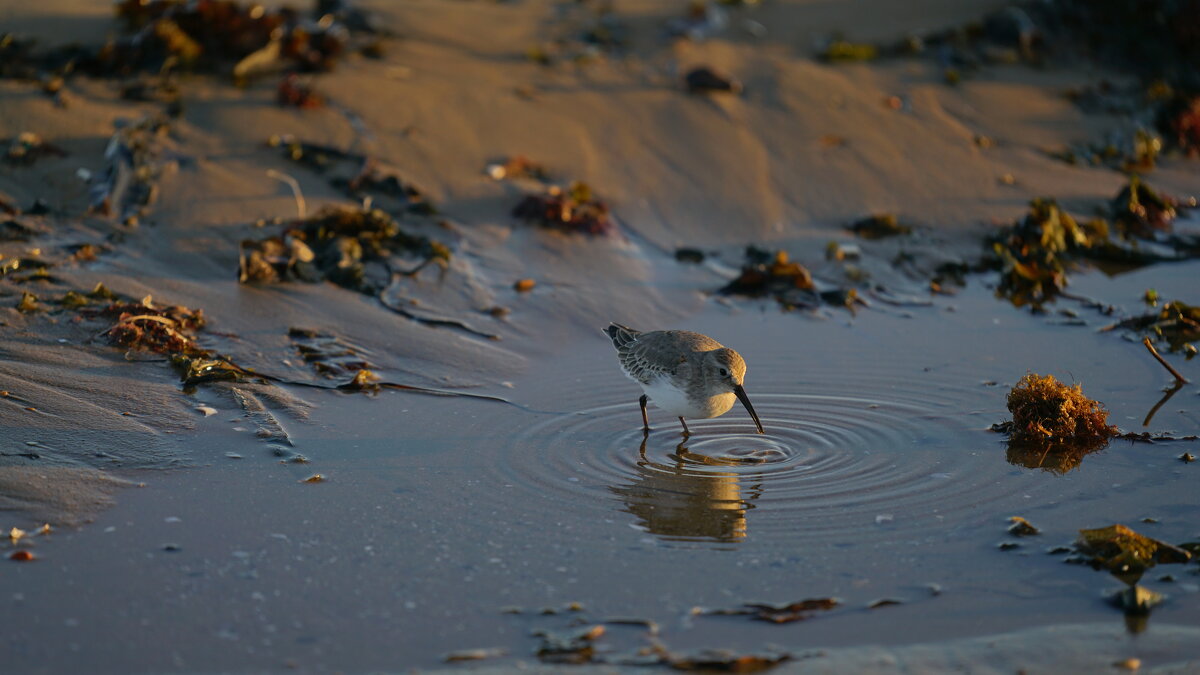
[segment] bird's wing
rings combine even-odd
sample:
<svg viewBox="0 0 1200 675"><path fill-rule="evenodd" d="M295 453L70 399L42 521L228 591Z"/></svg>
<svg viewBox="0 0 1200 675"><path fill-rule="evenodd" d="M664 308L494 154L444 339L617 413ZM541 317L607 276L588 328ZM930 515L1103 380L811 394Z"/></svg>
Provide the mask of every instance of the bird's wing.
<svg viewBox="0 0 1200 675"><path fill-rule="evenodd" d="M685 355L678 352L668 352L649 340L638 339L618 347L618 355L622 366L628 375L640 382L645 384L661 376L688 376L692 367L691 360Z"/></svg>

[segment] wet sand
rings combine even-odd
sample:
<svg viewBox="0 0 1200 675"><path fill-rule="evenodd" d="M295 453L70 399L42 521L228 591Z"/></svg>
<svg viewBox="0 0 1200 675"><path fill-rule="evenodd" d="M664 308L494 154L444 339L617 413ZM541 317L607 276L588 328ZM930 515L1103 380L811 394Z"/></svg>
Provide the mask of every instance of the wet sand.
<svg viewBox="0 0 1200 675"><path fill-rule="evenodd" d="M786 249L823 279L841 279L843 268L823 260L827 240L862 245L861 267L893 294L922 294L937 263L976 256L984 233L1023 214L1029 198L1050 193L1081 213L1112 197L1124 179L1108 169L1065 166L1041 149L1092 138L1116 120L1080 112L1061 93L1105 74L1092 68L989 67L954 88L923 60L828 66L811 59L811 43L839 27L861 40L955 25L1001 4L928 1L898 17L888 3L777 2L745 15L769 27L758 40L735 27L718 40L671 44L660 36L666 3L619 3L634 29L631 53L586 66L539 67L523 52L555 25L556 3L376 3L397 33L382 62L351 58L313 82L333 104L311 112L277 108L271 82L238 89L215 77L184 80L185 115L165 141L159 199L136 230L85 218L86 188L73 176L80 165L98 171L113 122L155 109L119 100L110 83L72 79L64 110L24 85L0 81L0 138L31 129L71 152L26 168L0 167L0 191L23 205L44 197L56 211L45 249L121 231L120 245L93 261L53 269L74 289L104 283L122 294L205 308L213 343L248 366L298 379L316 379L286 336L291 326L328 330L357 345L386 380L503 396L519 405L387 391L373 397L292 387L214 384L185 395L164 363L129 361L80 325L16 311L20 290L6 286L0 388L20 396L0 406L3 526L58 528L36 542L37 562L7 564L0 588L5 649L19 672L434 669L453 650L503 647L502 669L534 660L532 630L625 616L656 621L670 649L819 650L790 669L941 668L948 660L1052 670L1141 658L1146 667L1195 662L1197 568L1151 570L1145 583L1171 598L1154 612L1143 635L1119 639L1125 618L1102 597L1117 581L1044 550L1074 540L1078 529L1122 522L1168 542L1196 540L1194 471L1175 457L1197 443L1113 444L1064 474L1012 462L990 425L1006 418L1004 394L1026 372L1052 372L1106 404L1123 430L1197 434L1196 387L1185 388L1141 426L1169 378L1135 342L1095 330L1112 321L1071 302L1086 327L1058 314L1033 315L995 299L984 275L957 295L901 307L867 293L872 309L782 313L773 302L709 297L735 271L746 244ZM237 241L264 233L254 221L295 214L292 194L265 170L289 171L310 205L346 202L322 177L286 162L263 139L284 133L377 156L424 189L448 221L405 224L451 244L454 256L444 278L431 271L388 291L500 335L498 342L401 318L372 298L328 284L238 285ZM623 377L600 329L610 319L637 327L698 329L739 350L750 364L746 387L769 433L757 437L743 410L692 424L694 436L681 445L675 424L651 407L652 435L642 444L636 386ZM491 181L485 164L519 153L546 163L557 179L584 179L613 206L621 234L593 239L527 228L508 216L528 184ZM1072 276L1072 290L1136 313L1143 290L1188 299L1199 271L1194 261L1111 277L1092 271ZM834 596L844 604L828 613L786 627L692 611ZM103 35L109 17L68 2L0 13L22 30L47 30L46 16L79 16L79 35ZM678 73L703 62L735 74L747 85L741 97L691 97L679 88ZM842 227L875 211L895 211L922 228L903 241L858 242ZM1163 160L1153 184L1177 195L1197 192L1197 164L1178 158ZM992 641L1039 650L1044 627L1063 651L991 661ZM1003 552L1008 516L1029 517L1044 533ZM613 625L600 652L646 645L643 629ZM717 253L705 266L679 265L671 251L686 244ZM915 262L903 271L889 262L910 248ZM530 294L511 289L524 277L538 281ZM907 102L900 111L882 104L892 94Z"/></svg>

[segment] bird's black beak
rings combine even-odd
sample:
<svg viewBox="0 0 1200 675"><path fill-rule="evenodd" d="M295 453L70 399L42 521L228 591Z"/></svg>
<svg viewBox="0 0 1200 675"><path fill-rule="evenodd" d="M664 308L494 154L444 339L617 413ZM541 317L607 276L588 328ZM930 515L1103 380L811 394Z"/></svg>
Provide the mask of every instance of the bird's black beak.
<svg viewBox="0 0 1200 675"><path fill-rule="evenodd" d="M745 407L755 423L760 434L764 434L765 432L757 414L754 409L744 389L741 385L734 385L733 391L737 397Z"/></svg>

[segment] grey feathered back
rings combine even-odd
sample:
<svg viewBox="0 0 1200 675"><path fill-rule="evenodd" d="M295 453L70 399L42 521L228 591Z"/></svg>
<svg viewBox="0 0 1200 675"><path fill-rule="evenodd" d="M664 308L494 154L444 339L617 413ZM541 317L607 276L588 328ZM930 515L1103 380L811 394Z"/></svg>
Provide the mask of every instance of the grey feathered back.
<svg viewBox="0 0 1200 675"><path fill-rule="evenodd" d="M687 377L693 367L698 368L703 353L722 348L721 344L701 334L688 331L658 331L642 332L613 322L605 331L611 338L623 369L630 377L642 383L647 383L661 374Z"/></svg>

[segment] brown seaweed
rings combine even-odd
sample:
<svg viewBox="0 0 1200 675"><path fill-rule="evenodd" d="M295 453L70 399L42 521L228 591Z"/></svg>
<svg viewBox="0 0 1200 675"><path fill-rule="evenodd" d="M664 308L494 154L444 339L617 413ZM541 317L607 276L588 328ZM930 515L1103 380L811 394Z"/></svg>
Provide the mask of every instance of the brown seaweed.
<svg viewBox="0 0 1200 675"><path fill-rule="evenodd" d="M1062 293L1067 283L1066 273L1073 260L1073 255L1089 249L1096 243L1107 239L1107 226L1101 221L1093 221L1080 225L1052 199L1035 199L1030 204L1029 213L1005 232L992 238L992 249L1001 264L1001 278L995 293L1019 307L1029 304L1038 307Z"/></svg>
<svg viewBox="0 0 1200 675"><path fill-rule="evenodd" d="M886 213L874 215L856 222L846 228L862 238L871 240L909 234L913 231L912 226L900 223L895 214Z"/></svg>
<svg viewBox="0 0 1200 675"><path fill-rule="evenodd" d="M9 142L3 158L6 163L19 166L30 166L43 157L67 157L67 152L60 147L44 140L37 134L28 131L21 133Z"/></svg>
<svg viewBox="0 0 1200 675"><path fill-rule="evenodd" d="M1184 351L1190 359L1195 351L1187 348L1200 338L1200 306L1191 305L1177 300L1165 303L1155 311L1125 319L1115 324L1106 327L1102 330L1124 329L1147 335L1158 341L1167 345L1171 352Z"/></svg>
<svg viewBox="0 0 1200 675"><path fill-rule="evenodd" d="M749 616L754 619L777 624L791 623L805 620L812 617L816 612L831 610L841 604L840 600L830 597L826 598L809 599L783 604L747 603L738 608L711 610L705 613L712 615L740 615Z"/></svg>
<svg viewBox="0 0 1200 675"><path fill-rule="evenodd" d="M243 240L240 251L239 280L243 283L293 281L316 282L324 279L351 290L376 296L390 284L393 273L414 275L430 263L445 268L452 254L445 245L423 236L410 234L382 210L329 205L312 217L293 221L285 226L281 233L258 240ZM413 256L420 261L410 270L393 270L393 258L400 255Z"/></svg>
<svg viewBox="0 0 1200 675"><path fill-rule="evenodd" d="M552 185L544 194L528 194L513 209L512 216L544 228L595 236L614 234L617 229L610 216L608 205L594 196L589 184L576 181L565 190Z"/></svg>
<svg viewBox="0 0 1200 675"><path fill-rule="evenodd" d="M1010 438L1014 443L1045 444L1060 444L1068 446L1086 446L1102 445L1119 432L1117 428L1107 423L1108 411L1098 402L1083 395L1081 385L1064 385L1051 375L1042 376L1035 373L1027 373L1010 391L1007 398L1007 406L1013 417L1009 430Z"/></svg>

